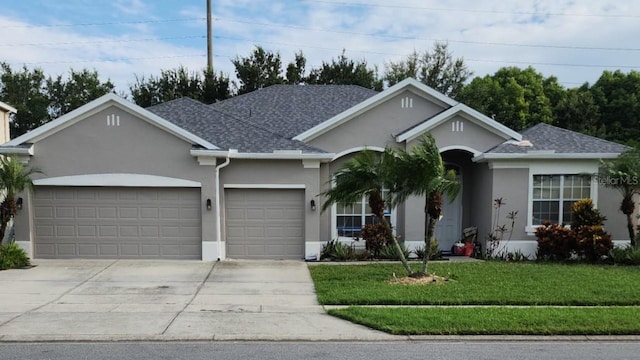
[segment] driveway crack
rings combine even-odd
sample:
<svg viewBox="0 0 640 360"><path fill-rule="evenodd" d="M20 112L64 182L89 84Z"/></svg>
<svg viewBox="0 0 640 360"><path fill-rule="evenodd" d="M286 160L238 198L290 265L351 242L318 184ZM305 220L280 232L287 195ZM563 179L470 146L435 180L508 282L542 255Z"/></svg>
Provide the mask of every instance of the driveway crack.
<svg viewBox="0 0 640 360"><path fill-rule="evenodd" d="M25 315L25 314L29 314L34 312L42 308L51 304L55 303L64 297L85 284L98 276L110 268L120 260L115 260L88 278L77 284L77 285L66 291L56 298L44 304L29 310L21 313L16 316L1 323L0 322L0 327L1 327L12 321L17 319Z"/></svg>
<svg viewBox="0 0 640 360"><path fill-rule="evenodd" d="M164 335L174 322L177 318L179 316L186 310L189 305L191 305L194 300L199 293L210 277L215 267L218 262L214 262L211 267L207 275L203 281L199 284L195 291L193 295L181 310L179 310L173 318L169 322L166 326L161 333L161 335Z"/></svg>

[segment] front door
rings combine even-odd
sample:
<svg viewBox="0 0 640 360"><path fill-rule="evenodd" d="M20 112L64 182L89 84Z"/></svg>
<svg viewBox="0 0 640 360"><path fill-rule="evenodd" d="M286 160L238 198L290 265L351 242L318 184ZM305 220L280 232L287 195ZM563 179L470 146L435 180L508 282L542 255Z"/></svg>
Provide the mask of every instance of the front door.
<svg viewBox="0 0 640 360"><path fill-rule="evenodd" d="M451 202L448 196L443 196L443 207L441 220L436 223L435 236L439 244L440 250L446 251L450 251L454 243L462 238L462 188L455 199ZM460 176L457 181L461 181Z"/></svg>

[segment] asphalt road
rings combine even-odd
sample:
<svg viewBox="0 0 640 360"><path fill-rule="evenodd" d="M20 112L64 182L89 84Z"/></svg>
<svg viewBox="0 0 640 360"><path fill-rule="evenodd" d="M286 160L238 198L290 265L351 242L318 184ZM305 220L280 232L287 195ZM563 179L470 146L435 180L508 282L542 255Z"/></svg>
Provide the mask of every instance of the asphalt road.
<svg viewBox="0 0 640 360"><path fill-rule="evenodd" d="M176 342L154 343L18 343L0 344L0 360L31 359L63 360L82 359L100 360L113 359L152 360L167 359L249 359L278 360L347 359L351 360L400 359L456 359L460 360L503 359L517 360L564 359L571 360L638 359L640 351L640 343L636 342L460 342L396 342L374 343L330 342L200 342L182 343Z"/></svg>

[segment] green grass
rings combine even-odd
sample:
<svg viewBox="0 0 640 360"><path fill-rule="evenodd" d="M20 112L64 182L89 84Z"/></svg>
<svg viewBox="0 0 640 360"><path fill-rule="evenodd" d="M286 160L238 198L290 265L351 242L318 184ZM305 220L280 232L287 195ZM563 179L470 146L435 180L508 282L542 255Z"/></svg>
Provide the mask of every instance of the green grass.
<svg viewBox="0 0 640 360"><path fill-rule="evenodd" d="M476 308L472 307L456 308L378 308L351 307L344 309L329 310L329 314L376 329L398 335L499 335L503 334L518 335L631 335L640 334L640 307L567 308Z"/></svg>
<svg viewBox="0 0 640 360"><path fill-rule="evenodd" d="M640 267L629 267L527 263L479 262L477 263L438 263L430 264L430 272L454 279L442 285L391 285L386 282L394 273L398 276L404 276L404 270L400 265L392 264L348 265L319 265L309 266L315 285L319 302L323 304L348 305L541 305L640 305Z"/></svg>

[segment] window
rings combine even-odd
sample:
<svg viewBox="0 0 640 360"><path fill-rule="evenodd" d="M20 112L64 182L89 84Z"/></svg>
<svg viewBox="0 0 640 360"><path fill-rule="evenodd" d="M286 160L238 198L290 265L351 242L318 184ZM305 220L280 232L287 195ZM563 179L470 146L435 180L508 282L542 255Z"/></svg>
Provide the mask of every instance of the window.
<svg viewBox="0 0 640 360"><path fill-rule="evenodd" d="M340 237L347 237L354 238L359 237L360 231L364 225L377 222L377 218L372 214L371 209L368 205L367 197L363 196L361 200L357 202L349 204L344 204L338 203L336 207L336 217L337 235ZM385 210L385 217L390 224L391 222L391 208L387 207Z"/></svg>
<svg viewBox="0 0 640 360"><path fill-rule="evenodd" d="M591 197L591 180L589 176L581 175L533 175L533 198L532 225L540 225L547 220L552 223L567 224L571 222L571 207L575 201Z"/></svg>

